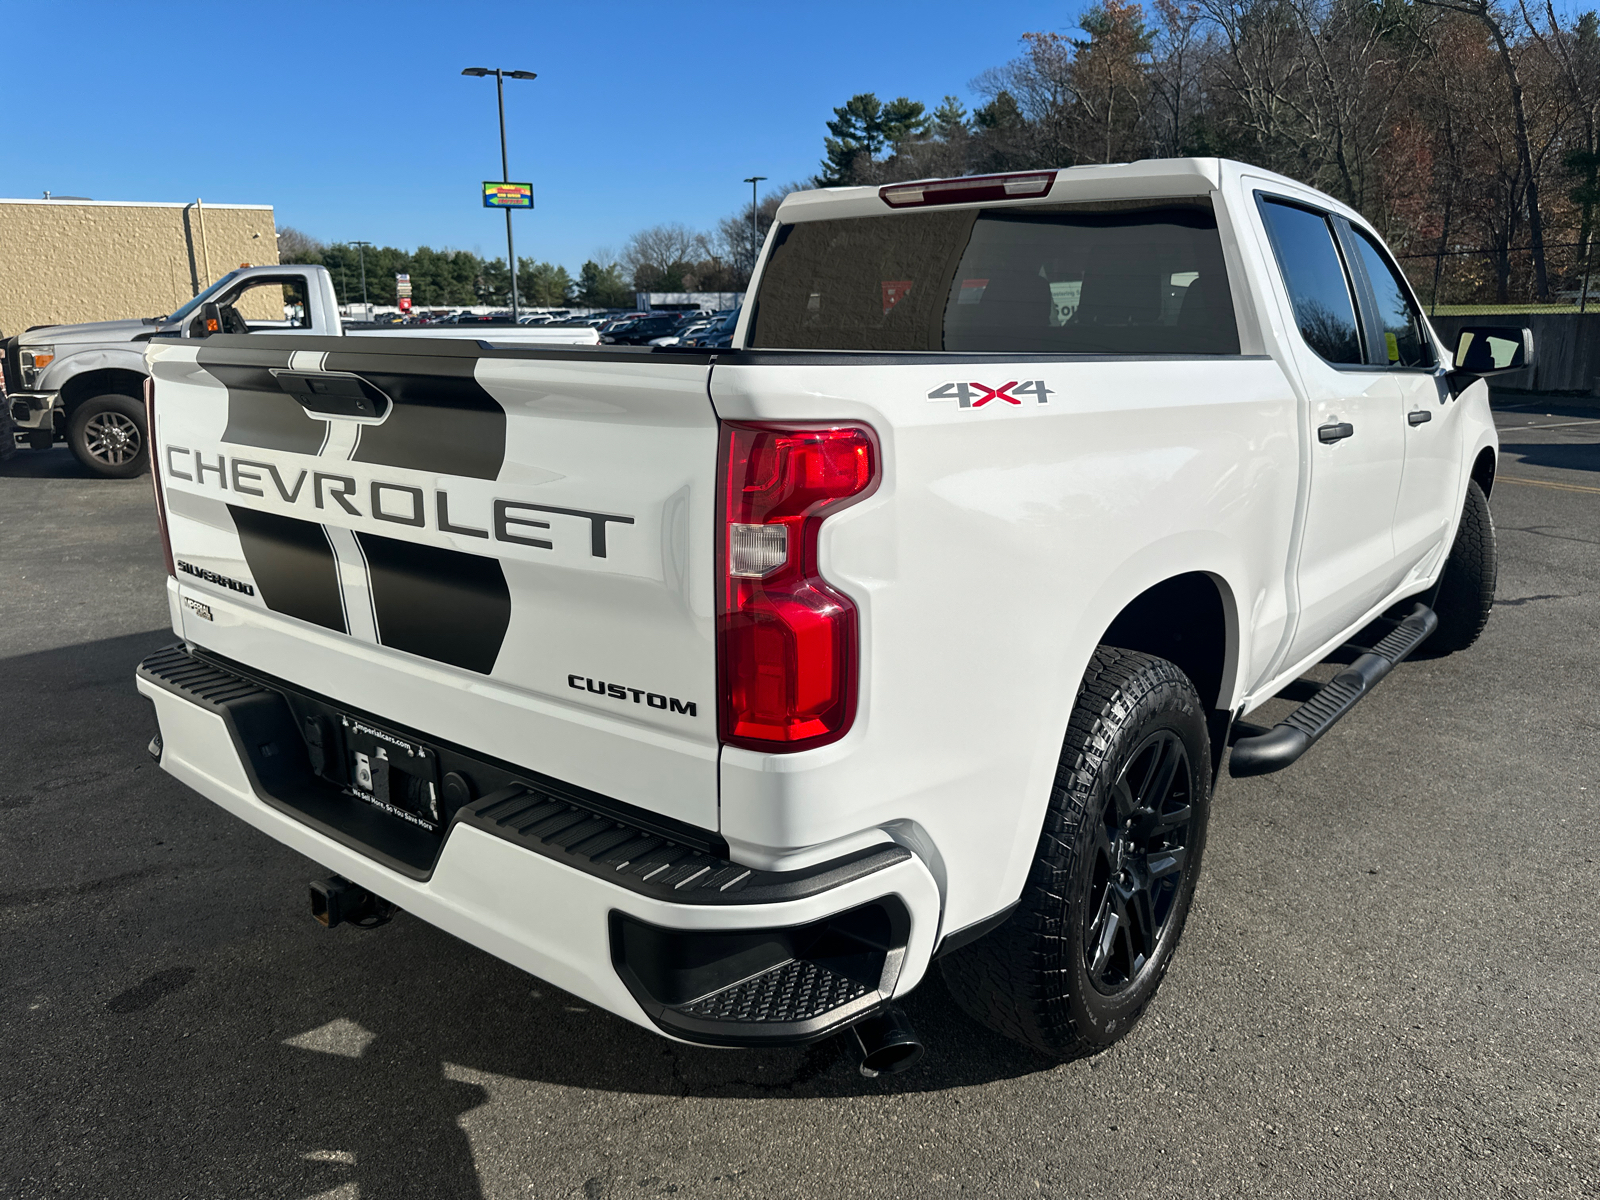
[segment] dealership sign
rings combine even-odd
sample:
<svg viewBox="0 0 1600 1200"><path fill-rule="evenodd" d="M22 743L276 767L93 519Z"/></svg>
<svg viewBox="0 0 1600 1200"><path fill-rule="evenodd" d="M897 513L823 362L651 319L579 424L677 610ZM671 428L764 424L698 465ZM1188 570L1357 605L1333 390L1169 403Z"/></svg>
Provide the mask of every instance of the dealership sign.
<svg viewBox="0 0 1600 1200"><path fill-rule="evenodd" d="M532 187L530 183L494 182L487 181L483 182L483 207L500 208L530 208L534 207Z"/></svg>

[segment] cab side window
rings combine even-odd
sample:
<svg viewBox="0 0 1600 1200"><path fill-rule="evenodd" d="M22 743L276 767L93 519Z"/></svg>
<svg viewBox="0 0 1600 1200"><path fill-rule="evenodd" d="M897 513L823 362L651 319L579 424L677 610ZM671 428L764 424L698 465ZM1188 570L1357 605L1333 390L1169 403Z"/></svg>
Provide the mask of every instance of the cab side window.
<svg viewBox="0 0 1600 1200"><path fill-rule="evenodd" d="M1317 354L1333 365L1363 365L1365 361L1350 285L1328 218L1322 213L1262 196L1258 202L1302 337Z"/></svg>
<svg viewBox="0 0 1600 1200"><path fill-rule="evenodd" d="M1372 239L1362 230L1352 226L1351 231L1357 254L1369 279L1376 306L1373 316L1381 330L1383 344L1375 360L1399 368L1429 368L1435 365L1433 352L1419 313L1411 301L1409 292L1398 271Z"/></svg>
<svg viewBox="0 0 1600 1200"><path fill-rule="evenodd" d="M222 332L233 333L265 332L277 330L309 327L309 313L303 281L298 277L254 280L219 302L224 327Z"/></svg>

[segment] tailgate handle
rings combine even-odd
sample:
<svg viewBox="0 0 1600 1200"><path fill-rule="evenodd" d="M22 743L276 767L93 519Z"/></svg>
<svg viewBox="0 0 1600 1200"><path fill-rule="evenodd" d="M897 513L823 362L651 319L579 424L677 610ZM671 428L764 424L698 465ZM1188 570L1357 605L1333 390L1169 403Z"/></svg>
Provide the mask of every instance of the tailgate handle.
<svg viewBox="0 0 1600 1200"><path fill-rule="evenodd" d="M347 373L294 371L285 369L273 369L272 373L281 388L309 411L323 417L337 417L365 421L380 421L386 417L392 403L384 393L359 376Z"/></svg>

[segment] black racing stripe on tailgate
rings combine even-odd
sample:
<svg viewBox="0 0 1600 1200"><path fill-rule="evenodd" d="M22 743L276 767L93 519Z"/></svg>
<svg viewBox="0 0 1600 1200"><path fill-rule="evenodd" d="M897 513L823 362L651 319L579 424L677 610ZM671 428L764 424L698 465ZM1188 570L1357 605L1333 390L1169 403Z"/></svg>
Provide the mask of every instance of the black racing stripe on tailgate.
<svg viewBox="0 0 1600 1200"><path fill-rule="evenodd" d="M254 582L268 609L340 632L346 631L337 561L322 525L230 504L229 508Z"/></svg>
<svg viewBox="0 0 1600 1200"><path fill-rule="evenodd" d="M505 636L511 613L509 589L498 559L412 543L359 531L357 537L367 561L380 641L383 645L484 674L491 673Z"/></svg>
<svg viewBox="0 0 1600 1200"><path fill-rule="evenodd" d="M394 408L381 424L364 427L352 461L472 478L496 479L505 460L506 410L473 378L474 360L435 358L408 361L397 357L354 353L328 355L325 370L355 372L392 399ZM395 365L425 365L425 371L395 372Z"/></svg>
<svg viewBox="0 0 1600 1200"><path fill-rule="evenodd" d="M224 384L228 391L228 422L221 439L230 443L313 455L318 453L326 437L328 422L310 417L299 402L286 393L266 365L203 364L203 369Z"/></svg>

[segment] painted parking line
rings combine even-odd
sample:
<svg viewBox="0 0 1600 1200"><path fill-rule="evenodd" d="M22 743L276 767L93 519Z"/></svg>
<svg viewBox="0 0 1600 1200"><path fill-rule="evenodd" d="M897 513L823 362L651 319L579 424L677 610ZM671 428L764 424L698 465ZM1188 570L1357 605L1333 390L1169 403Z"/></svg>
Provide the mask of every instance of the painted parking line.
<svg viewBox="0 0 1600 1200"><path fill-rule="evenodd" d="M1587 419L1581 420L1557 423L1541 424L1528 423L1523 425L1515 425L1507 424L1499 428L1513 428L1519 431L1530 429L1551 429L1596 424L1600 424L1600 419Z"/></svg>
<svg viewBox="0 0 1600 1200"><path fill-rule="evenodd" d="M1600 494L1600 487L1571 484L1559 482L1503 475L1498 475L1494 478L1496 483L1503 482L1596 494Z"/></svg>

